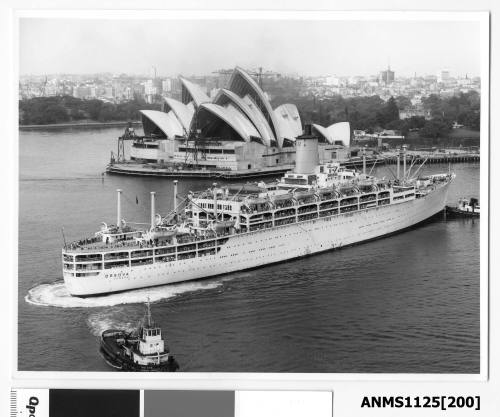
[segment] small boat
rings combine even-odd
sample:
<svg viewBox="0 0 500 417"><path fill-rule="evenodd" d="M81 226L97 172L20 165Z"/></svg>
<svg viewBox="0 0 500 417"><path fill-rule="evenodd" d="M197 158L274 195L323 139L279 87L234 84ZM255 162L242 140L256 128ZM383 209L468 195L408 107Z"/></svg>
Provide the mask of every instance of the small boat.
<svg viewBox="0 0 500 417"><path fill-rule="evenodd" d="M458 205L456 207L450 206L446 206L446 210L448 214L457 215L471 217L480 217L480 207L478 199L474 198L466 199L462 198L458 201Z"/></svg>
<svg viewBox="0 0 500 417"><path fill-rule="evenodd" d="M156 325L151 316L150 304L148 299L147 306L147 312L140 326L136 330L131 332L123 330L109 329L102 332L100 344L100 351L103 357L110 366L116 369L125 371L168 372L174 372L179 369L179 365L171 353L162 338L161 329Z"/></svg>

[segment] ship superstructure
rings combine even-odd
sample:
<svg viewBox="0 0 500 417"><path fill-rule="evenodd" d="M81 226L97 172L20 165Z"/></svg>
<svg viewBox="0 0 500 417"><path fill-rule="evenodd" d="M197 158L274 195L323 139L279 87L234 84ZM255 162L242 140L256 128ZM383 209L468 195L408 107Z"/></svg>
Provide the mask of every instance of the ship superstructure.
<svg viewBox="0 0 500 417"><path fill-rule="evenodd" d="M161 371L174 372L179 369L179 365L170 352L163 339L161 329L153 320L151 314L149 298L148 298L146 315L140 326L134 331L128 332L124 330L110 329L103 331L101 335L100 350L106 361L112 366L118 369L130 371Z"/></svg>
<svg viewBox="0 0 500 417"><path fill-rule="evenodd" d="M62 252L64 281L71 295L84 296L113 292L203 278L265 265L329 250L394 233L423 221L444 209L448 186L454 177L451 173L409 178L409 173L403 168L403 177L393 181L367 175L365 166L362 173L347 169L336 163L319 164L317 139L309 130L296 141L297 152L296 169L275 182L220 186L214 185L210 189L200 192L191 192L181 203L177 205L177 182L174 181L174 208L167 216L156 214L155 192L151 193L151 226L145 230L136 230L126 224L121 215L121 189L117 192L118 197L116 225L104 225L93 237L66 245Z"/></svg>

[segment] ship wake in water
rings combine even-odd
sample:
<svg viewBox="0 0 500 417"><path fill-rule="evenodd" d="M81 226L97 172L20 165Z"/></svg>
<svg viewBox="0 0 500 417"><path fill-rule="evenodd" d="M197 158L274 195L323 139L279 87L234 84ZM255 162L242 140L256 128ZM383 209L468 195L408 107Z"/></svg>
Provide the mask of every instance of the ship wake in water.
<svg viewBox="0 0 500 417"><path fill-rule="evenodd" d="M189 282L178 284L155 287L93 297L82 298L71 296L67 290L63 281L59 281L51 284L42 284L30 289L28 293L25 297L25 301L33 305L68 308L85 308L106 307L126 304L145 303L148 299L152 302L173 298L184 293L217 288L222 285L222 280L212 280L201 282Z"/></svg>
<svg viewBox="0 0 500 417"><path fill-rule="evenodd" d="M126 315L120 308L120 310L108 311L102 311L90 314L87 320L87 324L92 334L97 337L101 336L102 332L108 329L120 329L131 332L137 328L138 322L123 320Z"/></svg>

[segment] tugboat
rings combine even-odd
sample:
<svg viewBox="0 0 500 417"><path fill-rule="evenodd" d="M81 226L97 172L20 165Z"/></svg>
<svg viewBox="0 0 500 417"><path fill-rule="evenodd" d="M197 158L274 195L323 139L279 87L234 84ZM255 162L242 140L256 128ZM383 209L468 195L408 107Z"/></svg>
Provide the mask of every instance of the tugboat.
<svg viewBox="0 0 500 417"><path fill-rule="evenodd" d="M151 316L150 303L148 299L146 315L137 329L131 332L123 330L111 329L106 330L101 334L100 351L107 363L114 368L125 371L168 372L174 372L179 369L179 365L171 353L162 338L160 327L156 325Z"/></svg>
<svg viewBox="0 0 500 417"><path fill-rule="evenodd" d="M474 217L480 217L480 207L478 199L474 198L467 199L461 198L458 202L458 206L454 207L452 206L446 206L446 210L449 214L461 216Z"/></svg>

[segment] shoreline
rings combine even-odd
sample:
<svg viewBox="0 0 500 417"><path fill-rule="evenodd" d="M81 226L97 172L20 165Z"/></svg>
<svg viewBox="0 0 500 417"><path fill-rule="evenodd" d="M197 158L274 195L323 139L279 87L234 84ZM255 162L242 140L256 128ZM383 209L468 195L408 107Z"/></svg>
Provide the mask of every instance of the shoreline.
<svg viewBox="0 0 500 417"><path fill-rule="evenodd" d="M125 127L130 121L114 121L112 122L90 122L76 123L78 122L70 123L42 124L32 125L19 125L19 131L26 130L33 130L54 129L58 129L80 127L84 128L93 127ZM132 121L131 124L135 126L142 123L139 121Z"/></svg>

